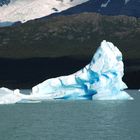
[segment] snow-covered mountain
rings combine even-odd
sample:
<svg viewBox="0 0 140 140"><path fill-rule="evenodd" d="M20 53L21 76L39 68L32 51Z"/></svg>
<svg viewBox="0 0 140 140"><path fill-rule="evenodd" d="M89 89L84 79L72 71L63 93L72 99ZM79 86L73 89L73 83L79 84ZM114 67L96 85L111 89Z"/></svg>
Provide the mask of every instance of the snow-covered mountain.
<svg viewBox="0 0 140 140"><path fill-rule="evenodd" d="M69 15L74 14L86 12L93 12L100 13L104 15L125 15L137 17L140 17L140 0L10 0L0 0L0 26L7 26L12 24L15 22L20 21L23 23L29 20L45 17L45 18L49 16Z"/></svg>
<svg viewBox="0 0 140 140"><path fill-rule="evenodd" d="M11 0L9 4L7 0L0 0L1 5L3 5L0 8L0 22L3 23L9 24L13 22L21 21L22 23L27 21L30 20L38 18L49 15L53 13L60 12L69 8L80 4L89 1L87 0Z"/></svg>

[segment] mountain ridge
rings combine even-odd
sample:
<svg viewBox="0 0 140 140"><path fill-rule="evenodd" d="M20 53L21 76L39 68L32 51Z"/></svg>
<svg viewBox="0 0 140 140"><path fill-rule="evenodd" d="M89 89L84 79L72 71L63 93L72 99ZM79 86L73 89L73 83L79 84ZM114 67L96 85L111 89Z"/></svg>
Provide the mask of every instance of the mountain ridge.
<svg viewBox="0 0 140 140"><path fill-rule="evenodd" d="M93 13L84 13L80 14L66 16L54 17L47 20L41 19L30 21L26 23L16 26L0 28L0 57L15 57L19 58L23 57L27 58L28 57L57 57L66 55L83 55L85 56L92 55L91 50L95 50L101 41L105 39L114 43L124 52L124 55L130 58L134 58L139 57L138 53L139 49L138 45L140 44L139 38L140 30L140 19L138 18L123 16L104 16L99 14ZM136 54L132 53L133 49L133 45L137 44L135 47ZM15 56L14 50L18 50L20 52ZM79 49L79 52L75 52L74 49ZM127 56L126 52L127 48L129 50ZM59 52L56 50L58 49L62 50ZM87 52L84 51L85 47L87 50ZM18 44L18 46L15 45ZM15 42L16 39L16 44Z"/></svg>

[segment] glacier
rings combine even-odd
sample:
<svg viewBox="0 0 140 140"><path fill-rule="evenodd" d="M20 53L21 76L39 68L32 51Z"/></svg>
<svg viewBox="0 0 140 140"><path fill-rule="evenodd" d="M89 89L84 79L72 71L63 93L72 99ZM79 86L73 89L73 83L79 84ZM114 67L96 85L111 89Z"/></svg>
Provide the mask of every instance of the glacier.
<svg viewBox="0 0 140 140"><path fill-rule="evenodd" d="M133 99L133 98L123 90L127 88L127 86L122 80L122 78L124 74L124 65L122 59L122 54L117 47L113 45L113 43L103 40L99 48L97 50L90 63L76 73L66 76L62 76L50 79L47 80L37 85L32 88L32 92L28 95L21 94L19 89L14 90L10 90L5 88L1 88L0 91L0 104L7 104L25 102L23 103L32 102L37 102L47 100L129 100Z"/></svg>

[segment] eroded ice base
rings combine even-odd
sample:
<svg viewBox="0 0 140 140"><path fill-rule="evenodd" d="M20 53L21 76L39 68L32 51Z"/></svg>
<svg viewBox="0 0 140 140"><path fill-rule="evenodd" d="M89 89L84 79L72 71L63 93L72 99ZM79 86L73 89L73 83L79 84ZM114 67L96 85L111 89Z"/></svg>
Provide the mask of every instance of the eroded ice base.
<svg viewBox="0 0 140 140"><path fill-rule="evenodd" d="M122 78L124 74L124 67L122 59L122 55L118 48L116 47L110 42L103 41L93 57L90 63L84 67L84 68L73 74L68 76L62 76L55 78L49 79L39 84L32 88L32 93L29 95L24 95L19 92L19 90L15 90L13 91L8 89L2 88L0 90L0 103L3 104L11 103L24 102L34 101L51 100L61 99L68 100L102 100L127 100L134 99L124 91L123 90L127 88L126 84L122 81Z"/></svg>

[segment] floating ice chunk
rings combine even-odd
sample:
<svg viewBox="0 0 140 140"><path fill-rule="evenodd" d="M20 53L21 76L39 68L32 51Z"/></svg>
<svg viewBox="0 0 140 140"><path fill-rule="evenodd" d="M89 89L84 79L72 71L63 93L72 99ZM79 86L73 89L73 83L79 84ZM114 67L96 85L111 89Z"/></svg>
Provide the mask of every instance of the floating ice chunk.
<svg viewBox="0 0 140 140"><path fill-rule="evenodd" d="M2 87L4 88L0 88L0 104L13 104L21 100L21 96L19 96L17 92L19 90L15 90L15 91Z"/></svg>
<svg viewBox="0 0 140 140"><path fill-rule="evenodd" d="M24 95L19 92L19 90L12 91L7 89L2 89L1 88L0 93L2 92L2 94L0 94L0 103L4 104L5 103L27 102L47 100L65 99L66 100L85 100L89 99L98 100L125 100L134 99L124 91L123 90L127 88L126 84L122 81L122 78L124 74L124 66L122 60L122 55L118 48L116 47L110 42L103 41L93 57L90 63L84 67L84 68L73 74L68 76L62 76L50 79L47 80L37 85L32 88L32 93L29 95Z"/></svg>
<svg viewBox="0 0 140 140"><path fill-rule="evenodd" d="M63 76L47 80L42 83L39 84L32 89L32 95L45 97L45 98L49 97L49 99L101 99L132 99L132 97L122 90L127 88L126 84L122 81L122 78L124 74L124 66L122 60L122 55L118 48L116 47L110 42L103 41L89 64L79 71L71 75L67 76Z"/></svg>

